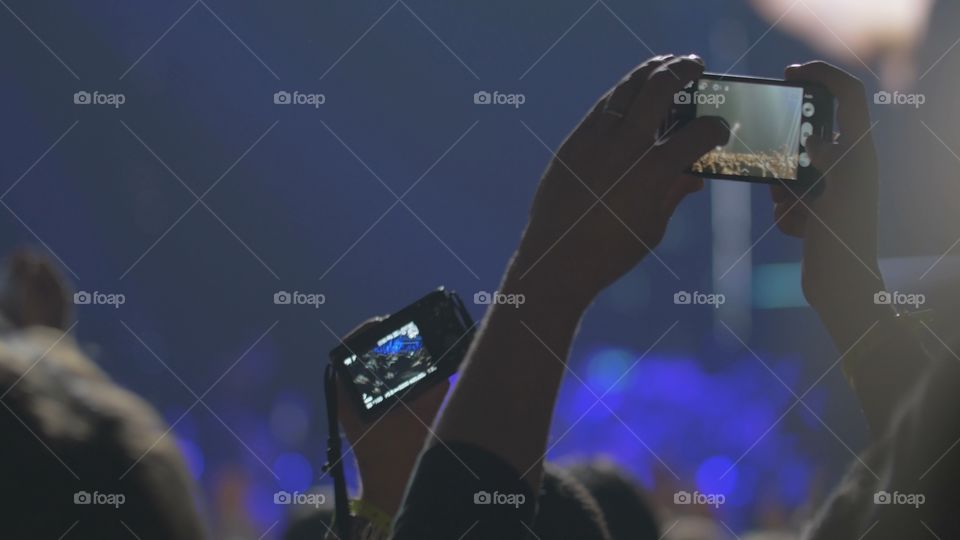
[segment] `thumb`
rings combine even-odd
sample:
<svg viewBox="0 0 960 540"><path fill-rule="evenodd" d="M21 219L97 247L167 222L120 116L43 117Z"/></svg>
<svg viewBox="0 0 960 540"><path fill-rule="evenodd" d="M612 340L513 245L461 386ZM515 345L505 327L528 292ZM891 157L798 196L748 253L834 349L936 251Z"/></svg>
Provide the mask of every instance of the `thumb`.
<svg viewBox="0 0 960 540"><path fill-rule="evenodd" d="M679 204L689 195L702 190L704 186L704 182L703 178L697 176L685 174L677 175L673 180L674 184L667 188L666 194L663 201L663 209L665 216L671 216Z"/></svg>
<svg viewBox="0 0 960 540"><path fill-rule="evenodd" d="M821 174L825 174L834 167L843 156L840 145L825 140L819 137L810 136L807 140L806 148L812 164Z"/></svg>
<svg viewBox="0 0 960 540"><path fill-rule="evenodd" d="M677 172L683 171L702 156L716 147L725 145L730 139L730 129L728 123L722 117L704 116L691 121L683 127L665 143L665 158Z"/></svg>

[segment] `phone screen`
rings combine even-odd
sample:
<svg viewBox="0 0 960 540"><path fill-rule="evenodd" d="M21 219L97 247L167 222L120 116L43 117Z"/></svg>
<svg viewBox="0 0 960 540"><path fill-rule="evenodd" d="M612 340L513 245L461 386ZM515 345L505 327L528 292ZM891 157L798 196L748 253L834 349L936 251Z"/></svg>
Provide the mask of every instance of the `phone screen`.
<svg viewBox="0 0 960 540"><path fill-rule="evenodd" d="M378 339L375 346L364 352L350 355L343 359L343 363L361 397L364 408L368 411L382 402L415 384L437 370L438 367L426 348L419 327L413 322L408 322L399 328Z"/></svg>
<svg viewBox="0 0 960 540"><path fill-rule="evenodd" d="M758 179L765 181L794 181L814 175L805 147L807 137L819 131L824 122L820 117L827 112L817 110L820 103L819 96L801 86L720 77L714 78L704 77L685 91L685 98L694 108L696 117L719 116L728 123L731 133L728 143L724 146L715 148L693 164L690 171L706 176Z"/></svg>

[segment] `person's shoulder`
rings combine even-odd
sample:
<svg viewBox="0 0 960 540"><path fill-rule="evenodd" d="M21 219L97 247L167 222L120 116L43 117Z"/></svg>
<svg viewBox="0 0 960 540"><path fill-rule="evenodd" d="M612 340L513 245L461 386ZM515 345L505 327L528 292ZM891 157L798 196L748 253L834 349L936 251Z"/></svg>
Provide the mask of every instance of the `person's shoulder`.
<svg viewBox="0 0 960 540"><path fill-rule="evenodd" d="M107 375L85 354L71 333L60 329L43 326L33 326L25 328L9 330L0 334L0 361L15 370L18 365L30 371L42 363L44 367L54 367L76 376L94 379L108 379Z"/></svg>

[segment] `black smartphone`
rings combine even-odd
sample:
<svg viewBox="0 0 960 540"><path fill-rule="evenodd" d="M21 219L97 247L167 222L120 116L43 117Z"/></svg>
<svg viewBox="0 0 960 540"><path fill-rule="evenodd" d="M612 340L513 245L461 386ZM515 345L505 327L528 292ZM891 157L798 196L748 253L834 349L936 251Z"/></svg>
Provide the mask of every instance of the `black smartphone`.
<svg viewBox="0 0 960 540"><path fill-rule="evenodd" d="M449 377L457 371L473 339L475 325L457 294L440 288L350 338L329 353L339 378L343 380L362 417L368 421L388 411L397 400L410 400L440 381Z"/></svg>
<svg viewBox="0 0 960 540"><path fill-rule="evenodd" d="M812 165L805 146L809 136L831 138L833 131L834 97L821 85L760 78L705 73L702 77L674 95L674 105L671 116L672 122L684 123L703 116L722 117L730 127L731 135L728 143L709 152L691 166L690 173L706 177L786 185L792 189L810 189L822 175Z"/></svg>

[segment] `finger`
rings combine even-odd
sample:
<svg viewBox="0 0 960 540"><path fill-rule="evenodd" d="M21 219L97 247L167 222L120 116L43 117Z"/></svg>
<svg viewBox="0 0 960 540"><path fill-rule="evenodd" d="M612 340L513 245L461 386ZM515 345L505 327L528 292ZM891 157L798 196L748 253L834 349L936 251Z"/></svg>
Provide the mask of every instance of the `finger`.
<svg viewBox="0 0 960 540"><path fill-rule="evenodd" d="M671 173L679 173L687 169L697 160L714 148L726 145L730 136L730 131L726 121L718 117L700 117L690 122L680 129L663 144L661 152L658 157L667 174L667 178L672 178Z"/></svg>
<svg viewBox="0 0 960 540"><path fill-rule="evenodd" d="M635 135L652 136L666 119L673 103L675 94L702 75L704 68L702 61L694 55L672 59L653 70L648 79L634 98L628 110L625 124L629 133Z"/></svg>
<svg viewBox="0 0 960 540"><path fill-rule="evenodd" d="M802 238L804 234L808 217L808 212L806 207L795 201L776 204L774 208L774 219L776 224L781 231L787 235Z"/></svg>
<svg viewBox="0 0 960 540"><path fill-rule="evenodd" d="M607 115L620 119L625 118L632 102L653 71L674 58L674 55L662 55L650 59L634 69L631 73L622 79L609 95L605 102L600 105Z"/></svg>
<svg viewBox="0 0 960 540"><path fill-rule="evenodd" d="M423 393L411 402L411 408L415 410L424 422L431 423L446 397L450 387L449 380L443 380Z"/></svg>
<svg viewBox="0 0 960 540"><path fill-rule="evenodd" d="M346 382L339 377L335 375L337 389L338 417L349 439L351 439L356 432L364 423L361 417L357 406L348 394L349 390L346 385Z"/></svg>
<svg viewBox="0 0 960 540"><path fill-rule="evenodd" d="M800 65L793 65L786 68L785 73L786 80L818 83L825 86L838 101L837 117L840 129L847 141L855 140L860 137L870 129L871 124L864 85L858 78L841 69L823 61L815 61Z"/></svg>
<svg viewBox="0 0 960 540"><path fill-rule="evenodd" d="M812 164L821 174L827 174L844 155L844 151L839 144L827 142L820 138L811 136L807 141L806 149Z"/></svg>
<svg viewBox="0 0 960 540"><path fill-rule="evenodd" d="M704 181L702 177L686 174L680 174L674 181L673 185L668 188L663 204L663 209L667 217L672 216L678 206L687 196L700 191L704 188Z"/></svg>
<svg viewBox="0 0 960 540"><path fill-rule="evenodd" d="M348 341L354 337L374 326L389 316L387 314L382 316L376 316L368 319L361 323L353 329L345 336L341 339L344 341Z"/></svg>
<svg viewBox="0 0 960 540"><path fill-rule="evenodd" d="M771 198L775 205L781 203L796 201L796 195L784 186L783 185L771 184L770 186Z"/></svg>

